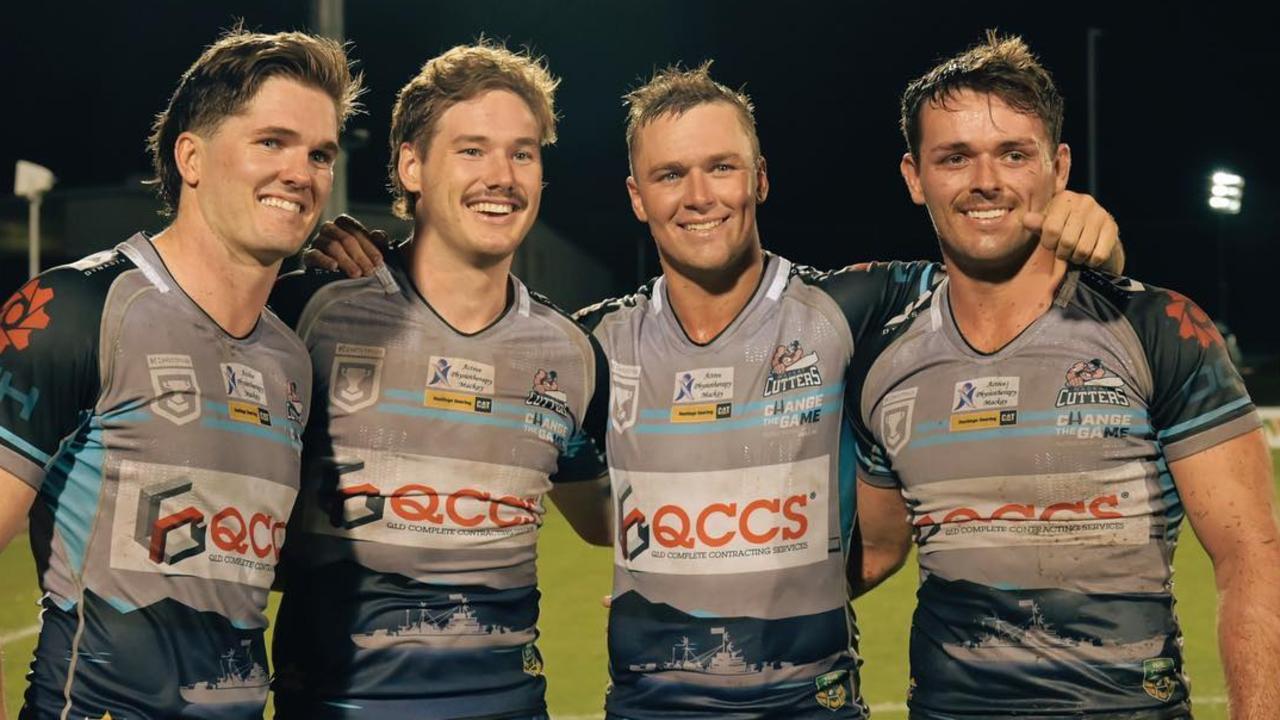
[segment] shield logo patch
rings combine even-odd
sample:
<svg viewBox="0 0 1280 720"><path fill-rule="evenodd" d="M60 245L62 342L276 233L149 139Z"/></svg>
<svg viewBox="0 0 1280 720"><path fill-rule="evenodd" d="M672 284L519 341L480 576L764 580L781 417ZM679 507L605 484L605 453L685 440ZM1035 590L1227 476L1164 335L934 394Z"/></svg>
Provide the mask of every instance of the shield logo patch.
<svg viewBox="0 0 1280 720"><path fill-rule="evenodd" d="M610 421L615 431L621 433L635 424L637 415L639 386L641 370L639 366L627 365L611 361Z"/></svg>
<svg viewBox="0 0 1280 720"><path fill-rule="evenodd" d="M198 418L201 412L200 390L194 369L190 367L172 366L168 367L154 367L149 370L156 399L149 405L154 413L178 425L184 425Z"/></svg>
<svg viewBox="0 0 1280 720"><path fill-rule="evenodd" d="M881 438L887 452L892 456L905 447L910 438L914 405L918 388L913 387L891 393L885 397L881 411Z"/></svg>
<svg viewBox="0 0 1280 720"><path fill-rule="evenodd" d="M335 355L329 380L330 400L334 406L347 412L354 412L373 405L380 397L380 380L383 364L383 358L372 353L362 353L358 355ZM368 348L368 350L376 350L384 352L381 348Z"/></svg>

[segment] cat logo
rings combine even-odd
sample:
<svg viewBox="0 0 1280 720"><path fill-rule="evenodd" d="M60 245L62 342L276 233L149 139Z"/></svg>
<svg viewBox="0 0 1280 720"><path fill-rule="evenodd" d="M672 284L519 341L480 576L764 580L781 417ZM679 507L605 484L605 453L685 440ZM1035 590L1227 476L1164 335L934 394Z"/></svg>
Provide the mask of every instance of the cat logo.
<svg viewBox="0 0 1280 720"><path fill-rule="evenodd" d="M848 676L848 671L841 670L822 674L815 679L815 684L818 690L815 696L816 701L824 708L834 711L844 707L848 703L849 693L844 683Z"/></svg>
<svg viewBox="0 0 1280 720"><path fill-rule="evenodd" d="M1175 662L1170 658L1155 658L1143 660L1143 689L1150 696L1162 702L1167 702L1173 695L1178 686Z"/></svg>
<svg viewBox="0 0 1280 720"><path fill-rule="evenodd" d="M881 412L881 436L886 450L892 457L905 447L910 439L914 405L918 389L913 387L896 391L885 396Z"/></svg>
<svg viewBox="0 0 1280 720"><path fill-rule="evenodd" d="M636 422L641 369L637 366L611 362L610 367L611 384L610 399L610 421L615 431L620 433L633 426Z"/></svg>
<svg viewBox="0 0 1280 720"><path fill-rule="evenodd" d="M522 653L523 672L531 676L537 677L543 675L543 662L537 650L532 643L524 645Z"/></svg>
<svg viewBox="0 0 1280 720"><path fill-rule="evenodd" d="M155 354L146 356L156 399L150 405L153 412L177 425L184 425L198 418L201 413L200 390L190 355Z"/></svg>

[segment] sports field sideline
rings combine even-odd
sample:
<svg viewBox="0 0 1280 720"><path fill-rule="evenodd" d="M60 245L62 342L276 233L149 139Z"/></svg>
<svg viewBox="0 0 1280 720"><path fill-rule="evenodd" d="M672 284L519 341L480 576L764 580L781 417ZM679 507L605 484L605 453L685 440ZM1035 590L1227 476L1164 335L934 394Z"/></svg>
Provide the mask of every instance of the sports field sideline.
<svg viewBox="0 0 1280 720"><path fill-rule="evenodd" d="M605 612L599 600L609 591L611 564L610 549L590 547L578 540L561 517L552 510L543 529L539 559L542 595L541 641L549 687L548 701L553 720L596 720L602 717L601 704L606 683ZM865 662L862 673L864 694L876 718L904 718L907 682L907 639L916 581L913 558L904 570L856 604L862 636L861 649ZM1218 656L1214 622L1216 598L1210 562L1186 524L1176 557L1174 583L1178 613L1186 640L1186 658L1197 720L1226 720L1225 684ZM5 705L11 718L15 717L25 685L23 678L35 643L38 591L28 542L20 536L0 556L0 639L4 660ZM1272 452L1276 475L1280 477L1280 452Z"/></svg>

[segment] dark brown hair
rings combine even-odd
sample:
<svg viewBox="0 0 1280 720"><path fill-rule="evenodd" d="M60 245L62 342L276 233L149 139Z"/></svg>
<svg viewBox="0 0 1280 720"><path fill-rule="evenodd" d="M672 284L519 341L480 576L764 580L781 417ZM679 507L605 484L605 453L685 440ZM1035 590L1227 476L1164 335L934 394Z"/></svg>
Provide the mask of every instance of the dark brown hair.
<svg viewBox="0 0 1280 720"><path fill-rule="evenodd" d="M626 136L629 156L634 153L637 134L640 129L663 115L679 116L699 105L720 102L730 105L737 113L745 131L749 137L756 160L760 157L760 147L756 129L753 103L743 90L733 90L713 80L708 72L713 62L709 60L692 69L686 69L673 65L655 73L648 82L624 95L623 100L628 109Z"/></svg>

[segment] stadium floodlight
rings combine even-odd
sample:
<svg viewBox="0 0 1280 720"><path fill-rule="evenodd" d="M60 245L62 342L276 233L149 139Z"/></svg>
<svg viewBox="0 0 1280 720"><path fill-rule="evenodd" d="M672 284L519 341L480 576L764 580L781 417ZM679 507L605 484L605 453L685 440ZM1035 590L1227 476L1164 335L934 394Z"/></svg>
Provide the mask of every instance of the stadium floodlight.
<svg viewBox="0 0 1280 720"><path fill-rule="evenodd" d="M1220 170L1213 173L1211 179L1210 194L1208 200L1209 207L1215 212L1234 215L1239 214L1241 210L1245 181L1240 175Z"/></svg>
<svg viewBox="0 0 1280 720"><path fill-rule="evenodd" d="M46 167L24 160L18 160L16 164L14 188L15 194L27 199L29 206L29 277L35 277L40 271L40 208L43 195L52 188L56 181L54 174Z"/></svg>

